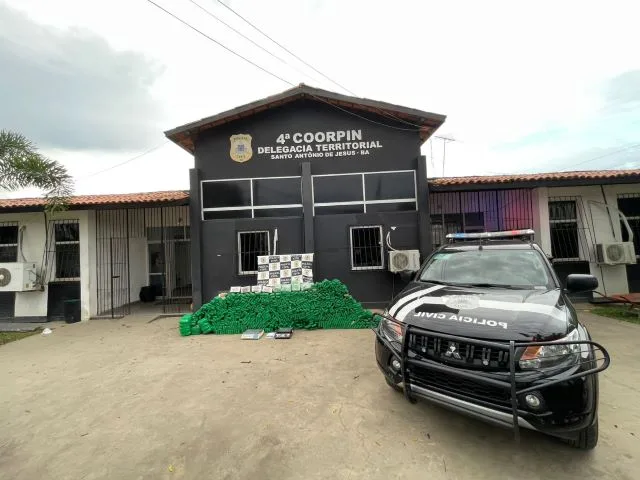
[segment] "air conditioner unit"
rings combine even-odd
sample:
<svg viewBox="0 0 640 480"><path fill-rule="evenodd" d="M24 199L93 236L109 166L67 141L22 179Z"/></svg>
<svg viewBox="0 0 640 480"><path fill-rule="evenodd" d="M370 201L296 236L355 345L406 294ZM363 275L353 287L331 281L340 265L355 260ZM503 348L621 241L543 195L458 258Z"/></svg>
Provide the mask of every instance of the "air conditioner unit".
<svg viewBox="0 0 640 480"><path fill-rule="evenodd" d="M633 242L613 242L609 243L596 244L596 259L598 264L612 265L631 264L636 264L636 256Z"/></svg>
<svg viewBox="0 0 640 480"><path fill-rule="evenodd" d="M32 291L37 289L36 281L37 279L36 272L36 264L27 262L13 262L11 263L0 263L0 291L11 292Z"/></svg>
<svg viewBox="0 0 640 480"><path fill-rule="evenodd" d="M389 270L394 273L405 272L403 271L416 272L420 267L420 252L417 250L393 250L389 252Z"/></svg>

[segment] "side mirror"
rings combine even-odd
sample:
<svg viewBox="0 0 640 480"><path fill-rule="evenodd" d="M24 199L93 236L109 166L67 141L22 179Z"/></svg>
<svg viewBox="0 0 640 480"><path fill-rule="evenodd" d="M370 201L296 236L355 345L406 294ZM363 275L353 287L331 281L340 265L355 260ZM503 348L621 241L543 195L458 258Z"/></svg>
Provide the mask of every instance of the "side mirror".
<svg viewBox="0 0 640 480"><path fill-rule="evenodd" d="M595 276L591 275L583 274L571 274L567 276L566 283L566 290L571 293L575 293L592 291L596 289L599 285L598 280Z"/></svg>
<svg viewBox="0 0 640 480"><path fill-rule="evenodd" d="M415 274L415 272L405 271L403 271L399 273L400 278L402 281L407 283L410 282L413 278Z"/></svg>

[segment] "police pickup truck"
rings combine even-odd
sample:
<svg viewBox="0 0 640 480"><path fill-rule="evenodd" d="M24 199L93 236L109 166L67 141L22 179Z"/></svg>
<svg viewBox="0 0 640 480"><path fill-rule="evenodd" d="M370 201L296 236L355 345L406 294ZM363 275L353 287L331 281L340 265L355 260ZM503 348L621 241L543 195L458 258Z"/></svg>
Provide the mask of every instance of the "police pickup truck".
<svg viewBox="0 0 640 480"><path fill-rule="evenodd" d="M592 340L586 328L579 320L568 294L595 290L598 280L591 275L568 275L565 286L561 285L548 258L534 241L532 229L515 231L447 235L449 243L433 252L407 286L379 317L375 345L377 363L391 388L403 391L408 400L425 399L461 413L513 429L518 440L520 428L527 428L560 438L581 449L592 449L598 442L598 374L611 363L607 351Z"/></svg>

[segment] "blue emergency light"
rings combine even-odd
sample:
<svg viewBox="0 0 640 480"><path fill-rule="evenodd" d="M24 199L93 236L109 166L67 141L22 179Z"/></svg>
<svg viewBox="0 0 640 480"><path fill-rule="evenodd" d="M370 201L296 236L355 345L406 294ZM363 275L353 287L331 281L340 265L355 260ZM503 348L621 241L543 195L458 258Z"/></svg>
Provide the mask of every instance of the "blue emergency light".
<svg viewBox="0 0 640 480"><path fill-rule="evenodd" d="M530 229L523 229L519 230L515 230L495 232L469 233L457 233L447 234L446 238L451 240L462 239L480 239L503 238L510 237L531 236L535 235L534 230Z"/></svg>

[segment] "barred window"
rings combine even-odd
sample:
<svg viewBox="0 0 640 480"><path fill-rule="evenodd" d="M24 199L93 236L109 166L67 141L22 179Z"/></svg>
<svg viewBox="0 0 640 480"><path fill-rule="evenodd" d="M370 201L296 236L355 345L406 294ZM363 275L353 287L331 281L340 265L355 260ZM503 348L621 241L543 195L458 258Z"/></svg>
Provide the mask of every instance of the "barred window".
<svg viewBox="0 0 640 480"><path fill-rule="evenodd" d="M55 255L55 266L56 264L55 276L56 280L76 280L80 278L80 253L79 222L75 221L69 221L55 222L54 227Z"/></svg>
<svg viewBox="0 0 640 480"><path fill-rule="evenodd" d="M577 205L575 200L549 201L549 212L551 240L551 248L553 259L570 260L576 260L580 259L580 255L577 214Z"/></svg>
<svg viewBox="0 0 640 480"><path fill-rule="evenodd" d="M17 262L18 244L18 222L5 222L0 224L0 262Z"/></svg>
<svg viewBox="0 0 640 480"><path fill-rule="evenodd" d="M350 244L351 264L352 270L380 270L384 268L384 262L382 236L382 226L358 226L350 228Z"/></svg>
<svg viewBox="0 0 640 480"><path fill-rule="evenodd" d="M250 275L257 274L258 268L257 257L270 254L270 239L268 231L251 231L249 232L238 232L238 273L241 275Z"/></svg>

